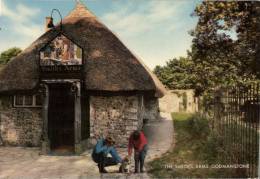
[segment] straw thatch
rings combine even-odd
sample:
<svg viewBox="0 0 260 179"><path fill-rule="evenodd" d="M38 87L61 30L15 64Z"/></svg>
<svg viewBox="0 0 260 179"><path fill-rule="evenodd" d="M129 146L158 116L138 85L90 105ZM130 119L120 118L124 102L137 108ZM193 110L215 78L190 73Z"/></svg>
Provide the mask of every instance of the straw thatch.
<svg viewBox="0 0 260 179"><path fill-rule="evenodd" d="M156 97L161 97L164 93L164 88L160 81L153 75L151 71L140 62L126 47L108 28L98 21L96 17L81 3L77 3L76 7L68 16L63 19L62 26L62 33L78 45L83 48L83 55L85 63L84 69L85 83L86 90L113 91L154 91ZM5 68L0 73L0 92L23 90L30 90L35 88L39 82L40 78L39 65L39 50L57 36L59 32L59 27L48 31L40 37L31 45L20 54L9 62Z"/></svg>

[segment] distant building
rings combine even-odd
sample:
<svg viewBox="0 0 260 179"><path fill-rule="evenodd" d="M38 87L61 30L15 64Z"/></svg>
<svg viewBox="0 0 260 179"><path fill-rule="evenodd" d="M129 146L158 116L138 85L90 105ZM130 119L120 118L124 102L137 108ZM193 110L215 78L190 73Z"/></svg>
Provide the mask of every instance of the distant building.
<svg viewBox="0 0 260 179"><path fill-rule="evenodd" d="M111 135L121 145L126 145L128 136L133 130L142 128L143 119L154 120L158 117L158 99L164 95L164 87L151 71L136 58L119 39L90 12L83 4L78 2L75 8L62 20L62 24L48 30L18 56L12 59L0 73L0 142L5 145L28 146L41 146L43 154L63 148L79 153L101 136ZM51 19L46 17L47 24Z"/></svg>

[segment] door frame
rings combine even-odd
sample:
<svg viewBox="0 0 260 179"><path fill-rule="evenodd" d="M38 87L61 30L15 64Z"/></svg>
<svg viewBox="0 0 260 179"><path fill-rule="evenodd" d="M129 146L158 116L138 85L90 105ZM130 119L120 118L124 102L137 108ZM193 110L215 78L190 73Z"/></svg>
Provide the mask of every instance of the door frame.
<svg viewBox="0 0 260 179"><path fill-rule="evenodd" d="M42 118L43 120L43 129L42 146L41 146L43 154L47 154L51 152L50 143L50 139L48 133L48 117L49 97L49 86L47 85L51 84L56 83L56 84L63 83L69 83L71 86L71 90L74 94L74 152L76 153L80 153L81 151L81 100L81 83L79 79L59 79L51 80L53 79L49 79L47 80L42 80L40 86L40 91L42 92L43 96Z"/></svg>

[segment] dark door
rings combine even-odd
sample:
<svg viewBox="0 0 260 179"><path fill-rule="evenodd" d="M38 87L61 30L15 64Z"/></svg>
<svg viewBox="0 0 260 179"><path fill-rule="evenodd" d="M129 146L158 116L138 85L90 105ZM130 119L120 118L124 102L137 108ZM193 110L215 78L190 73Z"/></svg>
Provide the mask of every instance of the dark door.
<svg viewBox="0 0 260 179"><path fill-rule="evenodd" d="M70 85L68 84L52 84L50 85L49 86L49 97L48 116L49 138L50 138L51 150L74 150L74 100L74 96L70 89Z"/></svg>

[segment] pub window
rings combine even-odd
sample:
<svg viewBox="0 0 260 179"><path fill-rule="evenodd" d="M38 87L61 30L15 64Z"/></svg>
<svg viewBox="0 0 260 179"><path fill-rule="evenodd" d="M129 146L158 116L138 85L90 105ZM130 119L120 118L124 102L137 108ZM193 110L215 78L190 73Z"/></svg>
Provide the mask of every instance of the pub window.
<svg viewBox="0 0 260 179"><path fill-rule="evenodd" d="M28 95L24 96L24 101L25 99L24 104L27 106L31 106L33 103L33 96L31 95Z"/></svg>
<svg viewBox="0 0 260 179"><path fill-rule="evenodd" d="M35 102L36 106L41 106L42 104L42 96L40 95L36 95L35 98Z"/></svg>
<svg viewBox="0 0 260 179"><path fill-rule="evenodd" d="M16 96L15 97L15 103L13 104L18 105L23 105L23 95L18 95Z"/></svg>
<svg viewBox="0 0 260 179"><path fill-rule="evenodd" d="M42 100L41 95L15 95L13 99L14 99L14 107L40 107L42 104Z"/></svg>

